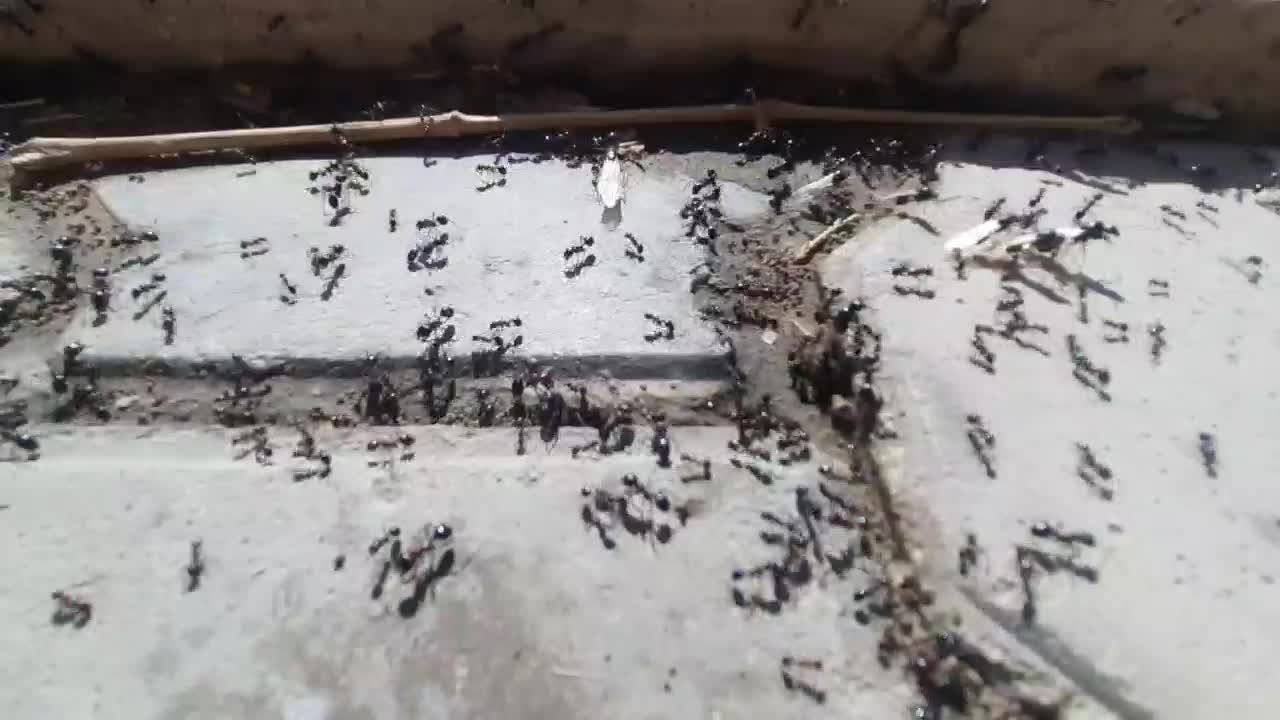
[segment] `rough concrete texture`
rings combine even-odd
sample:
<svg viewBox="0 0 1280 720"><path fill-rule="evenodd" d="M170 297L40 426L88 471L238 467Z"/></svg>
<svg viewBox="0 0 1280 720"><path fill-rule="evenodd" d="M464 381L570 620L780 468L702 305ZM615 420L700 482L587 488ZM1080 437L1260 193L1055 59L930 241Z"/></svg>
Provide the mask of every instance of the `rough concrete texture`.
<svg viewBox="0 0 1280 720"><path fill-rule="evenodd" d="M308 173L324 164L315 160L259 163L253 176L239 177L245 165L146 174L142 184L118 176L97 182L99 196L118 218L134 228L154 230L160 241L139 248L139 254L161 252L160 261L116 275L113 304L119 309L106 324L95 328L90 308L72 322L66 338L85 342L92 357L107 363L145 356L183 363L227 359L232 353L251 358L329 361L352 361L371 353L411 361L424 347L412 331L419 319L448 305L455 309L456 354L484 347L471 336L490 334L489 322L520 316L524 325L504 332L507 340L524 335L520 355L560 364L584 363L592 371L607 364L614 375L648 377L722 375L721 349L712 331L697 319L688 289L689 270L702 261L701 250L685 236L676 211L694 180L658 166L630 172L620 216L602 224L602 208L593 191L589 166L572 169L559 162L510 165L504 187L475 191L485 179L474 170L490 156L442 160L427 169L420 158L373 158L365 161L372 184L370 195L351 199L354 212L334 228L319 196L308 194ZM180 328L172 346L164 345L159 308L137 321L130 318L145 303L132 299L130 290L147 281L155 270L166 274L167 301L175 310ZM309 246L324 251L336 243L347 247L346 273L327 302L321 298L330 270L313 277L307 255ZM450 239L432 258L447 257L447 267L408 273L405 256L417 243L437 236L446 231ZM763 196L726 183L722 205L727 217L756 213L765 207ZM568 279L563 250L592 235L597 264ZM654 327L646 312L674 321L675 339L645 340ZM416 231L416 220L444 214L449 225L427 233ZM297 304L282 303L282 272L299 288ZM628 231L645 247L643 263L626 257ZM249 251L267 249L267 253L245 259L240 241L266 237ZM389 233L388 215L397 210L399 230Z"/></svg>
<svg viewBox="0 0 1280 720"><path fill-rule="evenodd" d="M1205 192L1161 159L1122 150L1081 166L1078 146L1057 144L1045 150L1044 168L1023 167L1027 144L1011 140L943 165L938 202L910 208L941 231L936 237L909 220L891 219L872 227L824 261L824 280L869 297L885 330L886 369L899 438L885 452L899 498L935 571L959 581L975 604L1119 716L1133 718L1264 717L1280 698L1269 678L1272 645L1280 619L1275 583L1280 574L1280 517L1274 479L1280 468L1273 440L1280 385L1273 370L1280 350L1274 236L1280 221L1250 190L1259 166L1238 147L1162 145L1160 153L1217 168L1222 191ZM1098 191L1103 195L1086 217L1117 226L1120 237L1062 252L1062 266L1086 279L1089 322L1080 322L1075 284L1028 264L1025 282L1009 281L1025 295L1027 321L1047 325L1047 333L1022 335L1048 352L1046 356L990 334L985 339L996 358L991 376L968 362L975 323L998 325L1001 271L970 266L967 281L957 280L941 247L946 238L980 223L986 208L1003 196L1006 211L1021 211L1042 190L1043 228L1071 226L1074 214ZM1055 542L1031 538L1033 521L1096 534L1097 548L1077 548L1079 560L1098 566L1101 579L1095 586L1064 572L1037 579L1039 619L1030 627L1019 619L1023 600L1013 549L1017 542L1055 551ZM1074 334L1091 361L1112 371L1109 403L1074 380L1065 337ZM1076 475L1079 442L1089 444L1114 473L1114 500L1108 502ZM938 293L935 300L894 294L891 267L898 262L933 266L936 273L922 284ZM996 478L988 478L968 445L965 416L977 412L995 437ZM970 532L985 550L977 573L963 580L956 575L956 556ZM1198 448L1200 431L1216 435L1220 465L1217 477L1208 477ZM1163 323L1168 347L1153 363L1148 328ZM1148 294L1152 278L1169 281L1168 298ZM1263 259L1258 282L1247 279L1251 254ZM1123 333L1103 323L1128 323L1128 343L1104 341Z"/></svg>
<svg viewBox="0 0 1280 720"><path fill-rule="evenodd" d="M251 718L486 718L827 717L832 707L852 717L899 717L912 698L900 675L878 669L873 632L850 621L851 593L866 584L858 570L847 580L821 575L777 618L736 610L729 599L730 569L767 560L758 511L788 512L793 488L816 477L813 464L774 469L778 481L769 488L727 464L726 429L680 429L672 437L678 451L714 459L713 482L684 485L656 466L643 433L635 453L572 460L567 448L586 435L567 431L558 446L519 457L511 453L515 432L414 427L416 460L369 467L392 454L364 450L367 439L394 436L390 429L316 435L318 444L334 455L334 472L328 480L291 481L288 460L269 468L234 458L228 432L114 428L40 429L45 456L37 463L3 465L2 573L11 580L0 591L0 610L8 617L0 694L10 717ZM413 618L401 618L396 606L407 593L394 572L381 600L370 599L378 566L366 551L371 540L397 524L408 537L421 523L452 523L457 563ZM683 528L668 514L676 533L665 546L613 531L617 548L609 552L579 518L582 486L616 489L627 471L679 502L703 503ZM822 658L825 668L808 679L828 692L827 707L779 690L779 659L785 655ZM49 625L49 589L59 587L93 598L94 619L81 631ZM207 568L200 589L184 593L189 541L202 538ZM279 458L286 458L298 433L280 428L270 433Z"/></svg>
<svg viewBox="0 0 1280 720"><path fill-rule="evenodd" d="M624 3L557 0L515 3L504 0L413 2L394 0L353 6L344 0L226 0L216 3L106 3L95 0L33 3L5 0L0 25L0 54L24 60L97 58L136 68L320 61L348 67L433 66L445 58L431 43L436 32L459 26L448 42L474 59L520 70L568 65L594 77L670 72L746 59L770 66L815 71L824 75L867 81L893 93L907 94L922 87L986 91L1036 100L1049 98L1108 109L1214 108L1240 118L1262 121L1280 115L1280 94L1258 91L1276 85L1280 4L1272 0L1102 2L1097 0L916 1L839 2L828 0L763 0L746 4L736 0L646 0ZM521 42L541 31L540 41Z"/></svg>

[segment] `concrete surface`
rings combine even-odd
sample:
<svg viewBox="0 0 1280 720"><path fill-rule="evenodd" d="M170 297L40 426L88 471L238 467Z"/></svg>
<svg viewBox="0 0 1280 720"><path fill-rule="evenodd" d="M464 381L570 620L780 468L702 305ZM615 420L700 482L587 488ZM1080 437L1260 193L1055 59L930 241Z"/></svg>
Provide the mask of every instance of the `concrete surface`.
<svg viewBox="0 0 1280 720"><path fill-rule="evenodd" d="M567 448L587 436L570 431L549 451L538 442L527 457L513 456L514 430L476 432L444 428L406 428L417 438L415 460L369 468L391 454L364 450L368 438L395 436L391 430L316 434L319 447L334 454L331 478L293 483L288 455L299 435L293 430L272 429L277 466L234 460L228 432L107 428L36 428L45 454L38 462L0 464L0 572L10 579L0 591L7 651L0 661L0 698L13 718L490 718L827 717L835 710L850 717L900 717L913 698L898 673L880 670L873 652L878 633L851 621L851 593L866 584L857 570L844 580L823 574L776 617L739 611L730 602L730 568L755 565L773 556L758 539L760 509L789 512L793 487L816 480L816 463L775 469L778 481L768 488L726 462L727 429L678 429L671 435L677 451L714 459L713 482L684 485L656 466L643 431L634 453L573 460ZM366 547L393 524L406 532L436 521L454 525L457 564L413 618L404 619L395 608L405 592L394 572L382 600L370 600L376 566ZM627 471L679 503L696 499L705 504L673 537L665 546L613 531L618 548L608 551L578 517L584 485L616 490ZM820 658L825 669L808 679L829 693L826 707L782 690L778 672L783 655ZM94 603L93 620L81 631L49 625L55 587L82 594ZM200 590L184 593L188 542L202 538L208 565ZM347 559L341 572L332 568L339 553Z"/></svg>
<svg viewBox="0 0 1280 720"><path fill-rule="evenodd" d="M1265 717L1280 697L1269 677L1280 612L1275 582L1280 575L1280 496L1272 479L1280 472L1273 425L1280 416L1280 381L1273 370L1280 356L1280 324L1274 312L1280 288L1273 271L1280 218L1258 204L1250 187L1261 170L1237 147L1162 144L1158 153L1217 167L1223 190L1207 193L1154 157L1123 150L1081 166L1074 145L1054 144L1045 153L1045 166L1064 165L1062 173L1022 166L1027 143L1006 140L970 155L958 150L942 170L938 202L910 208L941 231L934 237L909 220L888 220L868 230L824 261L824 280L868 296L885 331L885 356L900 439L885 450L901 502L935 572L959 582L977 606L1122 718ZM1085 253L1064 251L1061 264L1096 281L1087 298L1090 322L1079 322L1076 288L1031 265L1024 271L1045 293L1019 282L1028 321L1048 325L1046 336L1026 335L1049 351L1046 357L991 335L986 341L996 356L994 376L968 363L974 324L995 324L1001 272L970 266L967 281L957 280L941 250L945 238L979 224L988 205L1006 196L1005 212L1020 212L1044 189L1042 228L1070 226L1075 212L1100 188L1109 188L1087 218L1117 226L1119 238L1090 242ZM1018 542L1053 550L1054 542L1033 540L1028 527L1038 520L1097 534L1098 547L1082 549L1078 558L1100 568L1096 586L1062 573L1038 580L1040 615L1035 626L1024 626L1013 547ZM1073 332L1092 361L1111 370L1110 403L1075 382L1064 337ZM1115 473L1115 499L1107 503L1076 476L1076 442L1089 443ZM934 266L933 301L893 293L890 267L899 262ZM964 427L968 413L979 413L994 436L997 478L989 479L970 450ZM978 573L965 580L956 575L956 553L972 531L985 551ZM1221 463L1217 479L1205 475L1196 438L1202 430L1216 435ZM1168 344L1158 365L1152 362L1147 328L1162 322ZM1130 343L1106 343L1104 320L1129 323ZM1264 259L1261 279L1252 285L1240 270L1250 254ZM1169 298L1148 295L1151 278L1168 280ZM1163 204L1187 215L1185 222L1160 208Z"/></svg>
<svg viewBox="0 0 1280 720"><path fill-rule="evenodd" d="M656 164L643 172L631 166L620 219L603 222L587 165L574 170L558 162L510 165L506 186L477 193L482 178L474 169L490 157L443 158L427 169L420 158L372 158L365 161L373 185L369 195L352 198L353 213L333 228L319 197L308 194L308 173L324 164L318 161L259 163L253 176L237 177L248 165L145 174L142 184L118 176L97 182L98 194L117 218L138 230L151 229L161 238L136 254L162 253L159 262L113 275L115 310L106 324L95 328L90 307L72 322L66 337L86 343L90 355L108 365L144 355L180 364L239 356L322 361L356 360L372 352L409 362L424 349L413 330L422 317L447 305L455 309L455 355L482 347L470 337L489 333L489 322L519 316L524 342L516 354L562 364L577 361L625 375L652 377L722 375L721 349L711 329L697 319L688 289L689 270L702 261L701 249L685 238L678 212L694 180ZM165 346L158 307L140 321L130 319L140 306L128 291L162 271L179 326L174 345ZM449 259L440 270L407 271L405 254L425 235L414 228L418 218L447 215L449 242L435 256ZM347 273L328 302L320 298L326 279L312 276L306 248L325 250L335 243L345 245ZM563 249L579 243L580 236L594 236L597 263L573 279L564 276ZM726 183L722 206L728 218L763 210L765 197ZM652 313L675 322L674 340L645 341L653 326L644 314ZM266 236L267 254L243 259L240 241ZM282 304L280 272L300 289L296 305ZM644 263L625 257L630 231L645 247ZM399 230L388 232L389 210L397 209Z"/></svg>
<svg viewBox="0 0 1280 720"><path fill-rule="evenodd" d="M966 26L961 21L979 0L846 2L834 0L637 0L625 3L546 0L524 2L459 0L367 2L354 6L344 0L227 0L215 3L150 3L86 0L40 3L3 0L0 12L0 55L23 60L99 60L139 69L267 63L323 62L343 67L411 67L435 70L449 57L441 47L481 64L500 63L505 70L523 71L567 66L594 78L646 78L655 71L687 76L688 70L743 61L857 81L890 100L910 99L923 88L987 91L1003 98L1054 99L1095 108L1215 111L1261 123L1280 116L1280 94L1265 90L1276 86L1280 4L1272 0L1179 1L1011 0L992 2Z"/></svg>

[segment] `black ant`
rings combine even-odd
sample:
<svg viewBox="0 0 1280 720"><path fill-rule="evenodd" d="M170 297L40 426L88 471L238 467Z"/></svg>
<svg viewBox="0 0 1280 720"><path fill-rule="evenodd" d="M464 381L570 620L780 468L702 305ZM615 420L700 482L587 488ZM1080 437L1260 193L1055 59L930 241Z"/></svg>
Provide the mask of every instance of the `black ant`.
<svg viewBox="0 0 1280 720"><path fill-rule="evenodd" d="M651 313L646 312L644 316L652 324L657 327L653 330L645 335L646 342L654 342L660 339L670 340L674 340L674 322L662 318Z"/></svg>
<svg viewBox="0 0 1280 720"><path fill-rule="evenodd" d="M1094 195L1087 201L1083 207L1076 211L1074 218L1077 222L1081 221L1103 198L1104 194L1099 192Z"/></svg>
<svg viewBox="0 0 1280 720"><path fill-rule="evenodd" d="M644 247L636 238L633 234L628 232L623 235L629 242L631 246L625 252L626 257L637 262L644 262Z"/></svg>
<svg viewBox="0 0 1280 720"><path fill-rule="evenodd" d="M1106 327L1117 332L1110 334L1104 337L1104 341L1110 343L1129 343L1129 338L1128 331L1130 326L1126 323L1107 320L1104 319L1103 324Z"/></svg>
<svg viewBox="0 0 1280 720"><path fill-rule="evenodd" d="M1199 449L1201 456L1203 465L1209 478L1217 478L1218 474L1218 460L1217 441L1213 434L1206 432L1201 432L1198 437L1199 439Z"/></svg>
<svg viewBox="0 0 1280 720"><path fill-rule="evenodd" d="M974 454L982 465L988 477L993 479L997 476L991 453L996 443L994 435L986 429L981 416L974 414L966 415L967 428L966 434Z"/></svg>
<svg viewBox="0 0 1280 720"><path fill-rule="evenodd" d="M590 236L581 236L578 244L569 247L563 251L563 258L566 262L578 254L585 253L588 248L594 246L595 242L594 238Z"/></svg>
<svg viewBox="0 0 1280 720"><path fill-rule="evenodd" d="M51 619L53 624L58 625L70 624L77 629L83 628L90 620L92 616L92 604L78 597L62 591L55 591L50 595L57 605Z"/></svg>
<svg viewBox="0 0 1280 720"><path fill-rule="evenodd" d="M397 210L393 208L389 210L388 221L388 226L389 232L394 233L398 230L398 223Z"/></svg>
<svg viewBox="0 0 1280 720"><path fill-rule="evenodd" d="M967 577L971 569L977 564L982 551L977 541L976 534L969 532L966 536L966 542L958 552L958 569L961 576Z"/></svg>
<svg viewBox="0 0 1280 720"><path fill-rule="evenodd" d="M284 273L280 273L279 276L285 291L280 297L281 302L291 305L296 303L298 290L296 285L290 282Z"/></svg>
<svg viewBox="0 0 1280 720"><path fill-rule="evenodd" d="M1153 363L1157 364L1160 362L1164 349L1167 344L1164 335L1166 328L1162 323L1157 322L1149 326L1148 333L1151 339L1151 346L1150 353Z"/></svg>
<svg viewBox="0 0 1280 720"><path fill-rule="evenodd" d="M932 277L934 273L933 268L928 266L918 267L912 267L905 263L900 263L891 268L891 274L895 277L909 277L913 278L928 277Z"/></svg>
<svg viewBox="0 0 1280 720"><path fill-rule="evenodd" d="M417 220L416 227L419 231L439 226L447 225L449 221L446 215L437 215L433 217Z"/></svg>
<svg viewBox="0 0 1280 720"><path fill-rule="evenodd" d="M1065 532L1045 522L1035 522L1029 529L1031 535L1037 538L1053 540L1068 545L1081 545L1092 547L1096 545L1096 538L1094 534L1087 532Z"/></svg>
<svg viewBox="0 0 1280 720"><path fill-rule="evenodd" d="M201 579L205 569L205 565L201 540L193 540L190 546L190 559L188 564L185 569L188 577L187 592L192 592L198 589Z"/></svg>
<svg viewBox="0 0 1280 720"><path fill-rule="evenodd" d="M329 224L331 227L335 227L341 224L342 220L354 211L349 206L345 206L338 209L330 219Z"/></svg>
<svg viewBox="0 0 1280 720"><path fill-rule="evenodd" d="M326 282L326 285L320 296L322 300L326 301L330 300L339 282L346 274L346 263L339 263L334 269L331 275Z"/></svg>
<svg viewBox="0 0 1280 720"><path fill-rule="evenodd" d="M1078 462L1077 475L1104 500L1112 500L1114 496L1114 491L1111 486L1113 475L1112 470L1098 459L1090 446L1083 443L1077 443L1076 446L1079 458Z"/></svg>
<svg viewBox="0 0 1280 720"><path fill-rule="evenodd" d="M161 324L164 335L164 345L172 345L175 339L176 327L176 317L174 309L170 306L166 305L161 309Z"/></svg>
<svg viewBox="0 0 1280 720"><path fill-rule="evenodd" d="M596 265L596 254L588 254L584 257L564 270L564 277L571 279L577 278L587 268Z"/></svg>

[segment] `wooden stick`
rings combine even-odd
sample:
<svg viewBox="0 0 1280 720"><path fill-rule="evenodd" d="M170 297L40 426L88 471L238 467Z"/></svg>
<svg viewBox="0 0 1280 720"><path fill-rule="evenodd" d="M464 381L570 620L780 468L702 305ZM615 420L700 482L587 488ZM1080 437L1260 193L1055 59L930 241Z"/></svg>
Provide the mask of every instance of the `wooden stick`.
<svg viewBox="0 0 1280 720"><path fill-rule="evenodd" d="M807 263L827 242L836 232L858 220L862 217L861 213L855 212L832 224L817 235L798 251L793 256L794 261L801 264Z"/></svg>
<svg viewBox="0 0 1280 720"><path fill-rule="evenodd" d="M1012 129L1054 129L1126 134L1139 129L1137 121L1123 116L1063 117L933 113L812 106L763 99L754 105L718 105L644 109L505 114L494 116L469 115L455 111L437 115L326 125L314 125L135 136L87 138L33 138L15 147L10 161L16 170L37 170L95 161L120 160L225 150L317 145L331 143L335 126L352 142L365 143L431 137L453 137L496 134L509 131L654 125L752 122L761 127L777 121L825 121L830 122L993 127Z"/></svg>

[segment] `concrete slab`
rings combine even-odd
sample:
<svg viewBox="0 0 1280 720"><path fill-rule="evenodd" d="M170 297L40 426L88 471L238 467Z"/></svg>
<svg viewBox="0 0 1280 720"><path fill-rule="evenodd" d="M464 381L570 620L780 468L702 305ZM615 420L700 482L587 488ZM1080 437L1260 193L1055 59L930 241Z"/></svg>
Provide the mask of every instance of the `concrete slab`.
<svg viewBox="0 0 1280 720"><path fill-rule="evenodd" d="M226 359L232 354L269 359L352 360L374 352L393 358L413 358L423 349L413 332L424 315L449 304L456 310L457 354L476 346L471 335L488 333L489 322L518 315L525 321L523 355L546 360L574 359L653 377L719 370L720 347L712 331L697 319L688 290L688 270L702 261L700 249L684 237L679 213L693 180L658 163L629 173L626 198L619 218L603 218L586 166L574 170L558 162L510 165L506 186L479 193L476 166L492 158L442 159L425 169L421 158L391 157L366 159L372 187L370 195L352 199L354 213L332 228L320 198L307 193L309 172L325 164L320 161L286 161L258 164L253 175L241 177L246 165L148 173L141 184L119 176L96 183L105 205L130 226L157 232L160 241L146 248L163 256L149 268L136 267L113 276L115 310L106 324L95 328L91 311L73 321L66 338L83 342L101 365L154 357L177 364ZM449 219L444 269L409 272L405 256L421 237L414 222L441 213ZM176 312L178 331L174 344L164 345L158 308L137 322L129 318L141 305L128 294L157 270L166 274L167 302ZM306 249L326 249L335 243L346 246L346 273L327 302L321 298L326 278L312 276ZM594 236L597 263L570 280L562 252L582 236ZM723 209L728 217L748 215L765 208L764 197L725 183ZM675 321L675 339L649 342L644 338L653 328L645 312ZM244 258L241 240L265 236L266 254ZM643 263L627 258L625 233L633 233L645 249ZM282 272L300 289L295 305L281 303ZM401 225L395 234L388 231L388 214L395 208Z"/></svg>
<svg viewBox="0 0 1280 720"><path fill-rule="evenodd" d="M287 457L298 434L272 428L278 466L234 460L228 432L114 428L37 428L45 455L39 462L0 465L1 571L11 581L0 588L0 611L9 619L0 693L11 717L211 718L216 717L383 718L608 717L898 717L913 698L900 673L880 670L873 651L879 633L843 617L865 579L857 569L845 580L823 572L776 617L739 611L730 600L730 570L771 558L758 536L762 508L786 514L796 485L815 481L817 462L776 469L777 482L767 488L728 464L724 449L734 430L678 427L671 435L677 451L714 459L713 482L684 485L643 450L602 459L572 459L567 448L580 437L569 431L555 449L513 456L514 430L476 432L449 428L414 428L416 460L369 467L390 454L365 451L367 439L391 435L391 430L317 434L318 446L334 454L332 476L293 483ZM582 486L615 488L626 471L680 503L694 499L704 504L666 543L654 545L615 529L616 549L608 552L579 519ZM370 597L378 565L366 552L370 541L395 524L406 532L435 521L454 525L457 563L413 618L401 618L396 607L409 591L394 574L380 600ZM825 668L807 679L829 693L825 706L784 690L778 676L782 655L820 658ZM95 605L93 619L81 630L49 625L52 589L81 593ZM184 592L189 541L203 538L208 568L198 591ZM339 553L347 558L342 571L332 567Z"/></svg>
<svg viewBox="0 0 1280 720"><path fill-rule="evenodd" d="M824 280L868 297L884 330L886 368L900 439L885 450L898 492L936 574L960 583L972 602L1120 717L1266 716L1280 697L1268 679L1280 615L1275 583L1280 574L1280 492L1272 480L1280 471L1271 427L1280 415L1280 380L1272 370L1280 359L1280 323L1273 312L1280 295L1273 238L1280 218L1255 202L1251 176L1262 173L1241 148L1199 145L1163 146L1156 157L1121 150L1082 168L1077 144L1049 147L1042 169L1024 159L1028 144L1009 140L942 166L938 202L907 208L938 228L938 237L907 220L893 219L871 228L825 261ZM1022 211L1043 190L1041 228L1064 227L1095 193L1103 194L1086 218L1117 226L1119 238L1089 242L1086 253L1064 252L1060 262L1073 277L1026 266L1026 282L1008 281L1023 294L1027 321L1047 325L1047 332L1026 334L1047 356L989 334L985 341L996 356L994 375L968 363L974 325L999 323L1000 271L970 266L967 280L957 280L942 250L944 239L982 222L985 209L1004 196L1006 213ZM1058 552L1063 546L1030 536L1034 521L1096 534L1097 548L1076 548L1075 557L1100 569L1096 586L1063 572L1037 579L1039 615L1033 626L1020 620L1023 597L1015 566L1016 543ZM1073 333L1091 361L1112 371L1109 403L1074 380L1065 337ZM1077 443L1087 443L1114 472L1114 500L1109 502L1077 477ZM994 453L997 478L988 478L968 445L965 416L977 412L997 439ZM933 266L935 274L918 285L937 292L933 300L896 294L893 283L917 286L889 272L897 262ZM1171 156L1218 169L1213 179L1230 189L1205 193L1172 165ZM986 551L977 574L966 579L956 575L956 554L971 531ZM1200 432L1215 434L1220 458L1218 477L1207 476L1197 444ZM1161 323L1167 344L1158 363L1152 360L1149 329ZM1089 321L1080 322L1075 277L1087 278ZM1251 254L1263 259L1257 283L1246 279ZM1168 281L1168 297L1148 294L1151 279ZM1129 342L1107 342L1123 332L1103 322L1127 323Z"/></svg>

